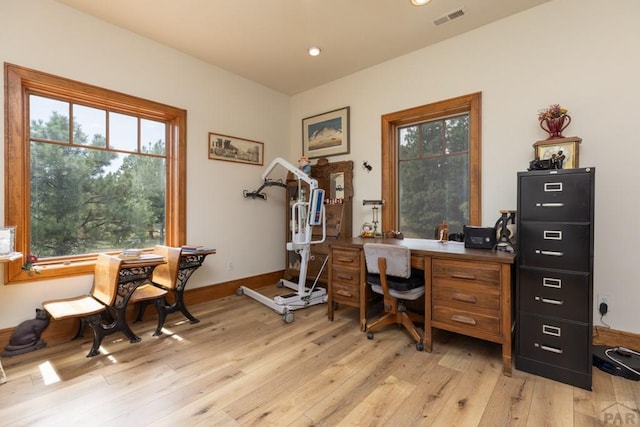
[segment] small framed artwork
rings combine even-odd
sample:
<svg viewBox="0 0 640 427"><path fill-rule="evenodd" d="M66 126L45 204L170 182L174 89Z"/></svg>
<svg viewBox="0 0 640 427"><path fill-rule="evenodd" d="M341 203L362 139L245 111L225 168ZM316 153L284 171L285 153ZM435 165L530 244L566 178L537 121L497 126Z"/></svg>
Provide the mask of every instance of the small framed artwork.
<svg viewBox="0 0 640 427"><path fill-rule="evenodd" d="M208 155L210 159L236 162L262 166L264 161L264 144L260 142L217 133L209 133Z"/></svg>
<svg viewBox="0 0 640 427"><path fill-rule="evenodd" d="M303 149L303 156L310 158L314 158L325 157L344 154L348 154L350 149L349 140L349 117L350 106L302 119Z"/></svg>
<svg viewBox="0 0 640 427"><path fill-rule="evenodd" d="M555 165L557 169L570 169L579 167L579 145L582 139L578 137L570 137L568 138L559 138L548 140L538 141L533 144L535 152L535 158L539 160L549 160Z"/></svg>

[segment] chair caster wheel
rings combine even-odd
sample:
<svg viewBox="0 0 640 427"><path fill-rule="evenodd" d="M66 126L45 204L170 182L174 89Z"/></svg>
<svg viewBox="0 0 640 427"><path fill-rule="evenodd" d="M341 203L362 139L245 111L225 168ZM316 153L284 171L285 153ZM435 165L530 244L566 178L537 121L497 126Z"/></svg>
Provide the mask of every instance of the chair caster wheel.
<svg viewBox="0 0 640 427"><path fill-rule="evenodd" d="M372 332L367 332L367 337L370 341L371 340L374 338L374 333Z"/></svg>
<svg viewBox="0 0 640 427"><path fill-rule="evenodd" d="M287 312L282 315L283 321L287 324L289 324L293 322L294 320L294 313L292 312Z"/></svg>
<svg viewBox="0 0 640 427"><path fill-rule="evenodd" d="M417 344L416 342L416 350L419 351L424 351L424 347L425 348L423 343L422 342L418 342Z"/></svg>

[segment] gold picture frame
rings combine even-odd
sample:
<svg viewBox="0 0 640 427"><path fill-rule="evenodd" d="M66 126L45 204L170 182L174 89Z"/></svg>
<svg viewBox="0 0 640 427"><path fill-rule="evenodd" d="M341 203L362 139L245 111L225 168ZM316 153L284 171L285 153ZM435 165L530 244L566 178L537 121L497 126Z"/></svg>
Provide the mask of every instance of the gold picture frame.
<svg viewBox="0 0 640 427"><path fill-rule="evenodd" d="M540 160L550 160L558 162L558 169L570 169L579 167L579 145L582 140L578 137L570 137L566 138L557 138L549 140L536 141L533 145L535 153L535 159Z"/></svg>

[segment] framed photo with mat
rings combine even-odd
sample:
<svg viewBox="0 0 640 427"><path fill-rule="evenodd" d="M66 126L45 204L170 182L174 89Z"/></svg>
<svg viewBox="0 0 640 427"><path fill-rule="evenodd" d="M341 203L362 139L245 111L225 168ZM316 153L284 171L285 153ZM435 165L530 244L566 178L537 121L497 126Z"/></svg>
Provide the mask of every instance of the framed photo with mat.
<svg viewBox="0 0 640 427"><path fill-rule="evenodd" d="M576 137L568 137L566 138L560 138L538 141L533 144L536 160L549 160L558 166L554 169L570 169L579 167L579 145L583 139Z"/></svg>

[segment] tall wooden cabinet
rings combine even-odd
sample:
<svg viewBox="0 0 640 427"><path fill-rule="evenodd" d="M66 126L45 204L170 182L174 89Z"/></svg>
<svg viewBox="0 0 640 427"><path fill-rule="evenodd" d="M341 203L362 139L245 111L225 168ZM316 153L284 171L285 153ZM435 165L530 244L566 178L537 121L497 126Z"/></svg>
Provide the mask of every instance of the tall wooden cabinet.
<svg viewBox="0 0 640 427"><path fill-rule="evenodd" d="M326 239L324 243L311 245L311 258L308 265L307 281L313 281L319 274L318 283L326 286L328 279L328 267L329 243L339 238L352 236L353 165L353 161L343 161L331 163L326 158L321 158L311 168L310 176L318 181L318 187L325 190L325 213ZM298 182L292 174L288 175L286 186L287 198L289 205L286 210L286 240L291 241L291 206L298 198ZM286 251L286 261L285 278L290 280L299 276L300 258L294 251ZM313 240L321 240L322 232L320 225L313 228ZM310 196L308 186L303 185L304 190L306 199Z"/></svg>
<svg viewBox="0 0 640 427"><path fill-rule="evenodd" d="M518 228L519 242L517 278L516 368L575 386L590 390L592 386L593 272L594 244L594 196L595 168L535 171L518 173Z"/></svg>

